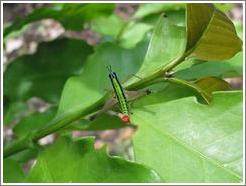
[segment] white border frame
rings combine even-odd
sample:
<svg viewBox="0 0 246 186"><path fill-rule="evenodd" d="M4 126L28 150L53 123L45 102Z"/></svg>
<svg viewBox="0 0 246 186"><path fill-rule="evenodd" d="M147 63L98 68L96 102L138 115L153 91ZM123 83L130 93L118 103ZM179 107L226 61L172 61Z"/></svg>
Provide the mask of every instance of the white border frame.
<svg viewBox="0 0 246 186"><path fill-rule="evenodd" d="M179 1L173 0L175 1L1 1L1 69L1 117L0 115L1 121L1 179L1 185L245 185L245 124L245 69L245 1L184 1ZM243 104L244 102L243 111L243 164L244 168L243 169L243 182L241 183L39 183L3 183L3 4L6 3L139 3L137 4L144 3L195 3L199 3L242 3L243 5L243 49L244 53L243 58L244 63L243 64Z"/></svg>

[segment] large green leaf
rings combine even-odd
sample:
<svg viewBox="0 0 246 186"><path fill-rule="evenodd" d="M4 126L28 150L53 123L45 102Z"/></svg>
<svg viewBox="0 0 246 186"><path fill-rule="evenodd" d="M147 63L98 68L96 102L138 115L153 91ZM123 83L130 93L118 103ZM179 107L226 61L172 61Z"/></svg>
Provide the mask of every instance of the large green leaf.
<svg viewBox="0 0 246 186"><path fill-rule="evenodd" d="M243 133L243 123L242 92L235 92L223 92L214 94L214 101L209 105L202 105L195 101L194 97L188 97L165 102L161 102L156 100L156 104L147 105L141 104L133 110L133 114L131 118L132 122L138 125L138 130L135 134L134 140L134 144L136 161L143 163L151 167L159 173L163 179L169 182L242 182L243 141L242 137ZM156 99L152 96L152 100Z"/></svg>
<svg viewBox="0 0 246 186"><path fill-rule="evenodd" d="M65 82L67 78L71 76L79 73L87 56L92 52L92 48L82 41L78 40L61 39L55 41L42 43L40 44L36 53L32 55L28 55L22 56L14 60L7 68L4 74L4 94L10 98L8 99L12 102L23 100L27 100L28 98L36 96L48 101L55 102L59 100L62 89Z"/></svg>
<svg viewBox="0 0 246 186"><path fill-rule="evenodd" d="M50 6L41 8L33 11L31 14L26 17L25 18L16 20L15 22L4 30L4 36L6 36L10 33L12 32L20 29L27 24L35 21L48 18L52 18L60 22L66 29L73 30L82 30L84 27L84 23L98 17L102 16L106 16L112 13L114 9L114 5L112 4L87 4L71 3L73 4L67 3L63 3L65 4L51 4Z"/></svg>
<svg viewBox="0 0 246 186"><path fill-rule="evenodd" d="M87 183L91 182L95 183L112 182L114 183L119 182L160 182L161 180L159 176L152 170L142 165L131 162L118 157L110 157L106 154L105 149L100 150L96 151L93 145L93 140L89 138L73 141L67 138L62 138L57 142L46 149L39 155L36 165L33 167L27 180L29 182L41 182L45 183L49 182L56 183L69 183L77 182Z"/></svg>
<svg viewBox="0 0 246 186"><path fill-rule="evenodd" d="M137 73L135 74L140 78L134 77L127 81L125 85L127 88L131 88L133 85L140 84L148 80L152 76L156 74L161 73L163 69L171 63L180 58L183 54L185 50L186 41L185 37L185 28L179 26L173 25L165 15L162 15L154 29L152 36L145 59L141 67ZM141 78L141 80L138 79Z"/></svg>
<svg viewBox="0 0 246 186"><path fill-rule="evenodd" d="M24 182L25 178L24 172L23 171L21 167L15 160L9 159L5 159L3 163L3 182L6 183L17 183Z"/></svg>
<svg viewBox="0 0 246 186"><path fill-rule="evenodd" d="M235 77L242 76L243 74L243 54L244 53L240 52L237 54L232 58L228 60L222 61L211 61L205 62L207 61L194 60L186 61L181 65L187 65L184 63L188 63L186 68L182 68L180 65L180 70L175 73L175 77L184 78L182 79L192 80L209 76L214 76L223 78L230 77Z"/></svg>
<svg viewBox="0 0 246 186"><path fill-rule="evenodd" d="M187 50L189 50L190 56L194 57L198 59L207 60L220 60L229 59L242 49L242 40L238 37L234 26L230 19L222 12L214 7L212 4L187 4L187 31L188 33Z"/></svg>

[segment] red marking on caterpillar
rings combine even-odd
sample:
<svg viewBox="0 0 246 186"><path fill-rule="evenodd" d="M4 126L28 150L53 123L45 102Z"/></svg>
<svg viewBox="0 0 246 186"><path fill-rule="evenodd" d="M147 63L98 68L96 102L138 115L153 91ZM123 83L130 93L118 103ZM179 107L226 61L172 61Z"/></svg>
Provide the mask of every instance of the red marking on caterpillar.
<svg viewBox="0 0 246 186"><path fill-rule="evenodd" d="M127 123L131 120L130 119L128 115L122 115L121 117L120 115L120 120L121 118L122 122Z"/></svg>

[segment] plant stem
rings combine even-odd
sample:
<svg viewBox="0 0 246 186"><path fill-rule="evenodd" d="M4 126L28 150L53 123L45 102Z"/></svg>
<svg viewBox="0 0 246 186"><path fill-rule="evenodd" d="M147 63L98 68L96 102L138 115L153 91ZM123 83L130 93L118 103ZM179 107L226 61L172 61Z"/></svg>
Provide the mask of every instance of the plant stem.
<svg viewBox="0 0 246 186"><path fill-rule="evenodd" d="M11 155L26 149L30 147L30 139L28 137L24 137L26 138L23 138L10 144L5 148L4 149L3 157L6 158Z"/></svg>
<svg viewBox="0 0 246 186"><path fill-rule="evenodd" d="M56 117L45 127L41 129L36 131L31 135L29 135L25 138L18 140L14 142L10 145L5 148L3 154L4 154L4 158L6 158L14 154L29 148L40 139L61 129L68 126L69 124L78 119L85 116L90 113L96 110L104 104L105 100L108 96L108 94L107 94L98 101L92 105L82 110L83 111L79 110L76 112L69 112L65 114L67 115L63 115L60 117ZM172 69L183 61L187 55L187 53L184 54L184 55L165 66L162 70L155 73L147 78L141 80L126 87L129 90L133 90L141 87L145 87L152 84L162 81L166 80L164 79L163 79L165 72L166 72ZM119 39L122 35L123 34L125 29L128 25L128 23L126 23L120 32L117 37ZM168 80L171 81L182 84L182 82L180 81L174 80L173 78ZM193 88L201 92L201 91L196 88L192 87Z"/></svg>
<svg viewBox="0 0 246 186"><path fill-rule="evenodd" d="M156 83L156 79L159 78L163 78L165 74L165 73L169 71L175 67L183 61L184 61L185 57L187 56L186 53L185 54L178 58L174 60L170 63L166 65L163 69L154 73L150 76L141 80L135 82L125 87L128 90L134 90L148 86L152 84Z"/></svg>
<svg viewBox="0 0 246 186"><path fill-rule="evenodd" d="M34 132L35 133L29 134L26 137L16 141L11 144L5 148L4 147L3 155L4 153L4 158L6 158L14 154L24 150L31 147L32 146L41 138L58 131L63 128L68 126L71 122L75 121L80 118L85 116L90 113L96 110L104 104L105 99L108 95L107 93L106 95L92 105L82 110L83 111L79 110L78 111L71 114L70 112L66 113L66 115L62 115L61 117L56 117L52 120L51 120L49 124L43 128Z"/></svg>

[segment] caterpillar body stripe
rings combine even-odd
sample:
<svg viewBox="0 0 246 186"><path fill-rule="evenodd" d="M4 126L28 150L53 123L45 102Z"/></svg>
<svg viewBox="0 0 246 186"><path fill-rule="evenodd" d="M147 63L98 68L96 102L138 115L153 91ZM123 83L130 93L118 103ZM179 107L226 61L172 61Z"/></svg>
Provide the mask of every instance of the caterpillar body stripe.
<svg viewBox="0 0 246 186"><path fill-rule="evenodd" d="M127 102L126 97L123 90L122 85L121 85L117 76L115 72L112 71L111 67L108 67L109 75L110 80L116 96L119 106L121 113L120 117L123 122L129 122L129 111Z"/></svg>

